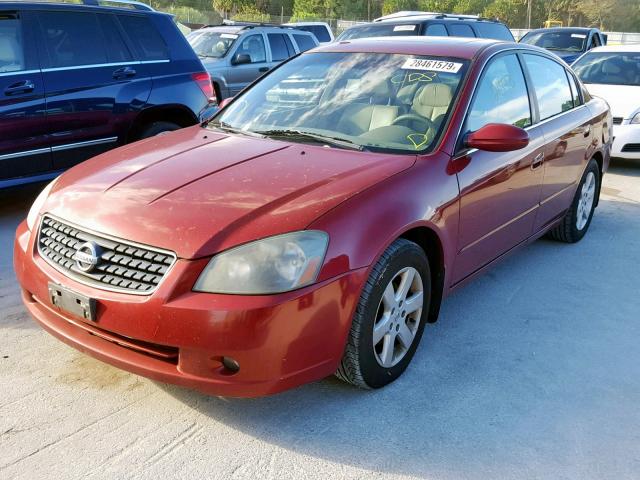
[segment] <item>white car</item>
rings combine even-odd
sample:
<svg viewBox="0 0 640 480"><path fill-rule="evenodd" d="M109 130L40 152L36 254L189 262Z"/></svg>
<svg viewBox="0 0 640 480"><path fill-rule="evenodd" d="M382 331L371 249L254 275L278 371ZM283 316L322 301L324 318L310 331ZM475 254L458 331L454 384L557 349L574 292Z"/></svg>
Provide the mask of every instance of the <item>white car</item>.
<svg viewBox="0 0 640 480"><path fill-rule="evenodd" d="M323 22L290 22L283 25L294 27L297 29L307 31L315 35L317 39L320 44L325 44L333 42L334 38L334 35L330 27L327 23Z"/></svg>
<svg viewBox="0 0 640 480"><path fill-rule="evenodd" d="M620 45L594 48L583 55L572 64L573 68L591 94L603 98L609 103L613 117L613 124L614 139L610 156L631 159L640 159L640 45Z"/></svg>

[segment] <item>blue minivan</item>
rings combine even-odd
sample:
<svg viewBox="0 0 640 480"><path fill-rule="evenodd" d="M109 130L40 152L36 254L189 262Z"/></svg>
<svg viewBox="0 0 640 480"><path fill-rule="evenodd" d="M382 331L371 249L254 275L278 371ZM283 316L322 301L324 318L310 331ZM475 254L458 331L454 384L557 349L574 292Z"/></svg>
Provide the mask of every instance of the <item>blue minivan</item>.
<svg viewBox="0 0 640 480"><path fill-rule="evenodd" d="M0 2L0 188L51 178L63 170L104 151L133 141L194 124L205 119L212 109L213 89L209 75L169 15L157 12L142 3L108 1L109 6L101 6L98 0L85 0L83 4L20 2Z"/></svg>

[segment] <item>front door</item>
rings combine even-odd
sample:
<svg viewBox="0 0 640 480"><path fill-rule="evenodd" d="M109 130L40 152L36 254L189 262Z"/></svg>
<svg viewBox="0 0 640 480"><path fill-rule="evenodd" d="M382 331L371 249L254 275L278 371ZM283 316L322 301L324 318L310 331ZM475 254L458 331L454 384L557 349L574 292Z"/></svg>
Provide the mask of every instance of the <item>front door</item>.
<svg viewBox="0 0 640 480"><path fill-rule="evenodd" d="M29 21L29 16L15 11L0 11L0 185L6 180L35 175L46 172L51 169L51 159L47 133L45 109L44 86Z"/></svg>
<svg viewBox="0 0 640 480"><path fill-rule="evenodd" d="M540 127L532 125L533 117L528 93L520 62L516 54L505 54L494 59L486 66L478 86L462 132L472 132L489 123L508 123L527 129L530 139L529 145L523 149L504 153L462 150L459 154L468 164L458 175L461 196L458 253L454 269L454 283L462 280L527 238L531 235L539 202L542 179L542 158L544 150L544 137Z"/></svg>
<svg viewBox="0 0 640 480"><path fill-rule="evenodd" d="M235 96L244 88L269 70L269 65L267 59L264 37L261 33L254 33L240 39L241 41L237 43L236 50L232 53L231 58L232 64L229 69L228 80L228 84L230 91L230 96ZM236 59L240 58L240 55L248 55L251 63L238 64L234 63Z"/></svg>

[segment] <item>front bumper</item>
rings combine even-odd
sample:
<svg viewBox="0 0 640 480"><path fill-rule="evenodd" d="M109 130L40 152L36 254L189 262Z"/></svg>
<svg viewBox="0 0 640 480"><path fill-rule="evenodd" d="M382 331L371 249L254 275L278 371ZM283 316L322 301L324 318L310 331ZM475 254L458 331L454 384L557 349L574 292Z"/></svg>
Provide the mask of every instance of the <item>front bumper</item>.
<svg viewBox="0 0 640 480"><path fill-rule="evenodd" d="M69 345L98 359L128 371L161 381L180 385L209 394L244 397L267 395L326 377L335 371L342 356L353 313L366 277L366 269L360 269L310 287L280 295L252 296L219 295L192 292L191 287L209 259L190 261L179 259L152 295L140 296L104 291L75 281L63 275L39 257L34 246L35 240L23 222L17 229L14 251L14 264L25 304L32 316L49 332ZM48 282L59 284L97 300L97 321L93 322L61 312L48 299ZM222 365L222 357L229 357L239 362L240 370L234 374Z"/></svg>
<svg viewBox="0 0 640 480"><path fill-rule="evenodd" d="M620 125L614 125L613 130L614 140L612 146L611 155L612 157L629 159L640 159L640 124L624 124ZM635 151L624 151L626 146L626 150L637 150ZM633 145L637 146L635 148L631 147Z"/></svg>

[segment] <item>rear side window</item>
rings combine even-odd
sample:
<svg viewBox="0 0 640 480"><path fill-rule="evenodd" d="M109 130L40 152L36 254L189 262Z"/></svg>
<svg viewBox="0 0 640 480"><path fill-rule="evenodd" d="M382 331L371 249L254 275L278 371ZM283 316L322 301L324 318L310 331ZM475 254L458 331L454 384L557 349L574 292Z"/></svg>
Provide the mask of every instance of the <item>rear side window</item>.
<svg viewBox="0 0 640 480"><path fill-rule="evenodd" d="M567 71L566 73L569 80L571 91L573 98L573 103L574 107L576 107L582 105L582 101L580 96L578 92L579 92L576 80L572 74Z"/></svg>
<svg viewBox="0 0 640 480"><path fill-rule="evenodd" d="M464 37L476 37L473 31L469 25L459 24L451 24L447 27L451 36Z"/></svg>
<svg viewBox="0 0 640 480"><path fill-rule="evenodd" d="M307 25L301 26L294 27L301 30L307 31L311 33L316 37L319 42L331 42L331 37L326 27L321 25Z"/></svg>
<svg viewBox="0 0 640 480"><path fill-rule="evenodd" d="M286 59L290 57L293 52L290 53L288 47L286 40L287 40L287 36L283 34L271 34L271 33L267 35L269 44L271 49L272 57L272 61L281 61Z"/></svg>
<svg viewBox="0 0 640 480"><path fill-rule="evenodd" d="M524 54L525 63L530 75L538 102L541 121L573 108L573 99L571 89L563 66L552 60L538 55Z"/></svg>
<svg viewBox="0 0 640 480"><path fill-rule="evenodd" d="M110 62L126 62L132 60L132 56L122 37L115 19L110 15L99 15L98 17L104 37L107 49L107 55Z"/></svg>
<svg viewBox="0 0 640 480"><path fill-rule="evenodd" d="M108 59L106 49L97 17L94 13L44 11L39 13L40 24L43 31L45 46L48 58L48 67L57 68L107 63Z"/></svg>
<svg viewBox="0 0 640 480"><path fill-rule="evenodd" d="M316 45L311 37L306 35L302 35L294 34L293 36L297 44L300 51L302 52L306 51L315 47Z"/></svg>
<svg viewBox="0 0 640 480"><path fill-rule="evenodd" d="M514 41L513 36L508 28L504 25L499 23L483 22L476 22L474 26L479 37L493 39L509 41Z"/></svg>
<svg viewBox="0 0 640 480"><path fill-rule="evenodd" d="M24 47L20 21L17 15L0 13L0 73L15 72L25 70Z"/></svg>
<svg viewBox="0 0 640 480"><path fill-rule="evenodd" d="M448 36L448 33L446 29L443 24L430 24L426 27L424 35L429 36Z"/></svg>
<svg viewBox="0 0 640 480"><path fill-rule="evenodd" d="M528 93L520 63L515 53L499 57L491 62L486 68L481 78L475 94L474 99L467 118L465 132L475 131L489 123L505 123L524 128L532 124L532 119Z"/></svg>
<svg viewBox="0 0 640 480"><path fill-rule="evenodd" d="M165 60L169 58L167 47L162 37L149 19L143 16L123 15L119 15L119 21L132 42L138 50L137 55L138 59L142 61Z"/></svg>

